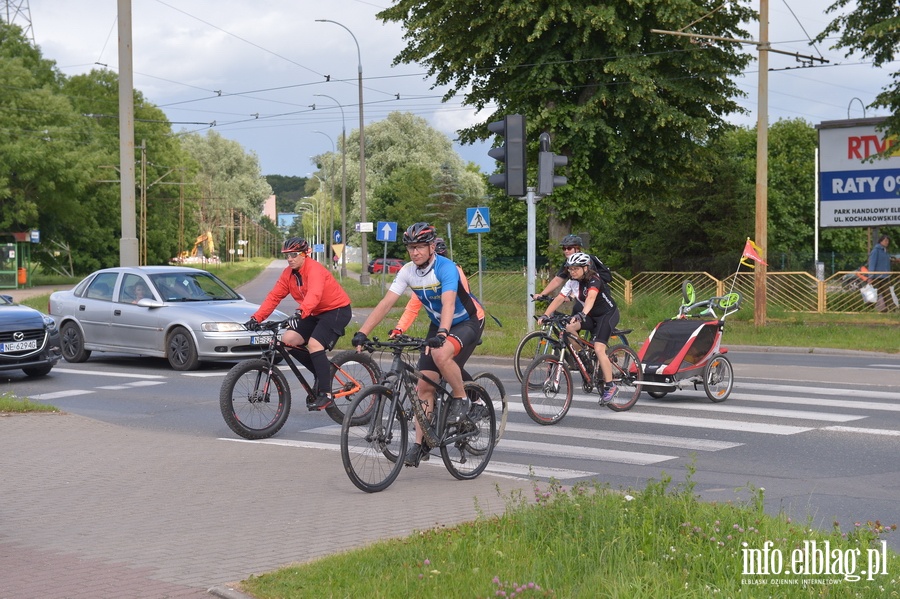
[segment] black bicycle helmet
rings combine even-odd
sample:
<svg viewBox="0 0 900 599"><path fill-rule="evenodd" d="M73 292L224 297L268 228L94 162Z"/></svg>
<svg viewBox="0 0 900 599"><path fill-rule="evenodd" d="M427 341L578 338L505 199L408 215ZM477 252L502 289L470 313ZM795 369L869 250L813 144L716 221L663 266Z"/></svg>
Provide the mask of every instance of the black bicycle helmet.
<svg viewBox="0 0 900 599"><path fill-rule="evenodd" d="M447 247L444 239L439 237L435 239L435 250L437 254L446 257L447 251Z"/></svg>
<svg viewBox="0 0 900 599"><path fill-rule="evenodd" d="M436 229L427 223L421 222L409 226L403 235L403 243L407 245L412 244L421 244L434 242L436 238Z"/></svg>
<svg viewBox="0 0 900 599"><path fill-rule="evenodd" d="M306 239L299 237L290 237L283 242L282 253L298 252L303 253L307 253L309 250L309 244Z"/></svg>
<svg viewBox="0 0 900 599"><path fill-rule="evenodd" d="M583 247L583 242L581 237L577 235L570 234L565 236L560 243L560 247L564 247L573 246Z"/></svg>
<svg viewBox="0 0 900 599"><path fill-rule="evenodd" d="M591 258L588 254L581 252L577 252L570 255L566 261L566 267L577 266L588 268L591 264Z"/></svg>

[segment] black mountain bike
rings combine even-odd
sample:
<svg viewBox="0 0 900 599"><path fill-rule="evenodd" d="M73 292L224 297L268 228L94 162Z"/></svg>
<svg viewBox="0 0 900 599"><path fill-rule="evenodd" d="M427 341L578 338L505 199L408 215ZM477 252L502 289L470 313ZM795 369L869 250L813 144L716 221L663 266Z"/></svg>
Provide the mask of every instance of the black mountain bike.
<svg viewBox="0 0 900 599"><path fill-rule="evenodd" d="M275 364L283 362L289 367L306 393L308 407L315 401L315 380L311 386L302 374L290 353L307 350L285 345L278 333L286 321L261 323L259 332L269 338L260 358L245 360L235 365L227 374L220 388L220 408L225 421L232 431L244 438L253 440L267 438L276 434L286 422L291 408L291 392L288 380ZM331 370L333 403L324 410L337 423L342 423L346 409L362 389L379 381L382 376L380 368L369 355L346 350L331 357Z"/></svg>
<svg viewBox="0 0 900 599"><path fill-rule="evenodd" d="M403 466L409 442L412 419L416 419L424 433L423 443L429 450L439 448L443 463L452 476L461 480L474 479L482 473L490 460L495 443L496 425L493 403L484 388L473 382L465 382L466 405L457 405L445 386L422 375L413 365L426 344L426 340L402 335L388 341L370 340L364 346L367 351L389 350L393 357L391 366L384 376L383 383L370 386L357 395L346 411L341 430L341 456L346 473L355 486L366 492L377 492L385 489L395 480ZM416 386L421 379L434 387L436 395L433 413L426 415L424 403L417 397Z"/></svg>
<svg viewBox="0 0 900 599"><path fill-rule="evenodd" d="M558 355L561 346L559 341L561 329L559 318L546 319L539 330L532 331L523 336L515 350L514 359L514 368L517 378L521 383L525 371L535 358L541 355L550 354ZM631 347L627 337L634 329L622 329L614 328L610 337L608 347L619 345ZM544 296L537 296L534 301L551 301L552 297ZM574 364L570 362L570 366L574 368ZM563 329L565 324L561 324Z"/></svg>
<svg viewBox="0 0 900 599"><path fill-rule="evenodd" d="M581 375L583 392L588 393L595 391L602 394L604 384L593 345L577 335L564 330L571 316L555 314L549 318L560 332L558 340L553 340L557 351L537 356L523 374L522 387L523 404L527 413L535 422L545 425L555 424L562 420L571 406L573 395L573 380L570 370L577 370ZM636 402L640 394L643 375L640 361L636 352L628 346L618 345L607 348L607 355L612 365L612 380L618 389L610 401L602 404L615 411L629 410Z"/></svg>

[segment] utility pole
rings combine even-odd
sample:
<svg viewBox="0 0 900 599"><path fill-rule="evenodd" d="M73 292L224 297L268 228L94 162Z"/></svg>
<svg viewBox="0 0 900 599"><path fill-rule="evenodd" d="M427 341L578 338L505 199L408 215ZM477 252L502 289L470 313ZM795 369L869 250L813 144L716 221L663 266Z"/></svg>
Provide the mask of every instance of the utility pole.
<svg viewBox="0 0 900 599"><path fill-rule="evenodd" d="M135 215L134 118L132 50L132 21L131 0L117 0L118 8L118 23L119 41L118 45L119 65L119 84L118 89L119 111L119 138L121 190L120 207L121 213L120 266L139 266L138 240L136 236Z"/></svg>
<svg viewBox="0 0 900 599"><path fill-rule="evenodd" d="M769 0L760 0L759 22L760 20L759 41L698 34L684 31L673 31L650 29L654 33L731 42L756 46L759 53L758 88L757 147L756 186L755 242L762 250L762 258L765 259L767 244L767 189L768 123L768 56L770 52L789 55L812 62L817 61L828 64L827 59L811 56L803 56L796 53L771 49L768 37L768 8ZM765 264L757 263L755 270L754 293L754 320L757 327L766 326L766 280L767 268Z"/></svg>

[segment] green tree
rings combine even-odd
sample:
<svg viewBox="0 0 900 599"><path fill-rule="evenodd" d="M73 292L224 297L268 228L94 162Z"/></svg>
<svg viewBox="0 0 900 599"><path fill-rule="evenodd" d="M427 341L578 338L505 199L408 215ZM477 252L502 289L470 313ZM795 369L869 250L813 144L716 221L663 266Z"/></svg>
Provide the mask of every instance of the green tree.
<svg viewBox="0 0 900 599"><path fill-rule="evenodd" d="M821 44L831 34L839 34L837 41L831 48L843 48L847 50L846 57L858 51L862 57L871 59L874 67L879 68L887 66L895 60L900 50L900 4L895 0L868 0L864 2L857 2L849 0L837 0L825 10L827 15L854 6L850 12L838 15L813 41ZM893 82L884 88L870 106L886 108L891 112L884 127L887 133L894 136L900 136L900 70L895 70L891 75Z"/></svg>
<svg viewBox="0 0 900 599"><path fill-rule="evenodd" d="M266 180L272 188L272 193L276 194L276 210L281 213L286 212L291 212L295 204L304 196L304 192L308 179L304 177L277 175L265 175Z"/></svg>
<svg viewBox="0 0 900 599"><path fill-rule="evenodd" d="M41 230L42 243L33 249L32 256L46 268L70 275L105 265L105 253L115 240L109 227L108 211L100 204L84 200L98 193L99 166L105 159L92 122L82 116L59 90L64 78L57 72L53 62L42 58L39 51L30 45L17 26L0 23L0 111L4 124L0 132L0 231ZM116 243L114 257L119 257Z"/></svg>
<svg viewBox="0 0 900 599"><path fill-rule="evenodd" d="M247 153L238 142L227 139L210 129L205 136L197 133L188 133L181 136L182 147L198 165L194 182L198 185L199 205L197 220L202 231L212 231L217 239L217 247L234 249L232 245L241 223L241 214L256 216L261 213L264 202L272 193L272 188L261 175L258 158L254 153Z"/></svg>
<svg viewBox="0 0 900 599"><path fill-rule="evenodd" d="M734 99L742 94L731 79L751 61L738 45L721 42L694 44L687 38L651 33L651 29L682 29L690 23L692 32L739 38L749 37L740 25L756 15L740 3L723 4L690 0L621 0L604 3L576 0L549 3L530 0L460 0L452 3L435 0L401 0L377 15L384 21L403 24L407 45L394 62L425 64L436 85L450 86L446 98L462 93L463 103L480 110L496 105L486 120L494 121L509 113L525 113L532 146L536 146L538 132L552 132L554 152L569 157L569 184L542 201L551 220L549 235L554 241L578 224L591 227L606 221L623 222L633 205L669 200L673 182L702 175L696 149L728 128L725 116L741 110ZM483 122L459 132L463 142L489 137Z"/></svg>
<svg viewBox="0 0 900 599"><path fill-rule="evenodd" d="M433 176L438 174L445 166L458 183L458 193L464 198L482 198L485 194L485 183L482 176L468 167L453 149L451 140L444 134L429 126L426 120L410 113L391 112L386 119L367 125L365 130L366 148L367 217L368 221L391 220L384 211L385 204L381 195L390 189L383 184L392 178L394 172L413 166L423 167ZM348 223L359 220L359 165L357 148L359 139L358 130L348 134L347 141L346 169L348 202L347 211ZM330 152L315 157L315 162L328 168L317 173L324 179L330 177L332 156ZM404 227L414 221L407 222L398 220L399 226ZM340 166L340 156L336 156L335 163ZM421 220L421 207L416 220ZM429 182L426 195L431 191Z"/></svg>
<svg viewBox="0 0 900 599"><path fill-rule="evenodd" d="M190 242L197 236L195 188L180 189L183 182L188 182L193 178L188 169L193 167L177 138L171 136L171 127L164 112L144 98L140 91L134 90L134 134L137 147L135 154L135 203L137 232L140 240L146 234L146 264L164 264L181 251L190 249ZM118 75L107 69L96 70L65 80L63 90L78 112L90 116L94 125L94 139L104 156L99 179L107 181L98 186L84 201L95 205L97 212L106 215L108 234L116 236L106 253L114 261L105 265L118 264L118 238L120 227L121 194L119 184L107 182L118 179L119 156ZM142 167L144 171L146 199L145 222L141 219Z"/></svg>

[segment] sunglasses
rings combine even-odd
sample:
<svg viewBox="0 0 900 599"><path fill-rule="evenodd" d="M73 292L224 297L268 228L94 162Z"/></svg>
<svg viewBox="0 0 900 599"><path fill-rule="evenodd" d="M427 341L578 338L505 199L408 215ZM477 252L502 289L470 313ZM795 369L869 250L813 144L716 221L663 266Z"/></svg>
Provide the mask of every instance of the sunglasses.
<svg viewBox="0 0 900 599"><path fill-rule="evenodd" d="M578 246L564 246L563 249L566 250L575 250L579 249Z"/></svg>
<svg viewBox="0 0 900 599"><path fill-rule="evenodd" d="M287 258L291 259L295 259L303 254L300 252L288 252L284 254Z"/></svg>

